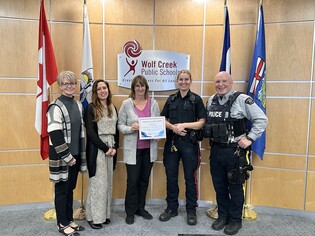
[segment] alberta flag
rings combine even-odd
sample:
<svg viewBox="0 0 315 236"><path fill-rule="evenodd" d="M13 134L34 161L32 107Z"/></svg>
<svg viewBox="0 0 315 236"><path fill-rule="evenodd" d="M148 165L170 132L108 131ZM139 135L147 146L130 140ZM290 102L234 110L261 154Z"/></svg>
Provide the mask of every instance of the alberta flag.
<svg viewBox="0 0 315 236"><path fill-rule="evenodd" d="M224 26L224 37L221 62L220 68L220 71L225 71L231 74L231 62L230 43L230 28L229 19L228 8L225 4L225 10L224 15L225 13Z"/></svg>
<svg viewBox="0 0 315 236"><path fill-rule="evenodd" d="M42 0L40 7L39 29L38 48L38 74L37 87L36 106L35 127L40 136L40 153L43 160L48 159L49 145L49 138L47 130L47 123L46 112L48 107L49 101L49 93L48 89L56 80L58 72L56 64L54 52L47 22L44 5L44 0Z"/></svg>
<svg viewBox="0 0 315 236"><path fill-rule="evenodd" d="M247 90L247 94L253 98L255 102L263 111L266 115L266 58L265 41L264 18L263 11L263 7L260 3L259 10L259 15L258 19L256 40L255 45L250 74ZM259 155L262 161L265 148L266 138L266 132L264 131L260 138L257 139L252 145L252 149L255 153Z"/></svg>
<svg viewBox="0 0 315 236"><path fill-rule="evenodd" d="M88 107L87 106L91 101L92 89L92 85L94 80L93 73L93 67L92 54L90 37L90 33L88 16L87 7L85 3L83 6L83 37L82 58L81 78L80 89L80 101L81 101L84 108Z"/></svg>

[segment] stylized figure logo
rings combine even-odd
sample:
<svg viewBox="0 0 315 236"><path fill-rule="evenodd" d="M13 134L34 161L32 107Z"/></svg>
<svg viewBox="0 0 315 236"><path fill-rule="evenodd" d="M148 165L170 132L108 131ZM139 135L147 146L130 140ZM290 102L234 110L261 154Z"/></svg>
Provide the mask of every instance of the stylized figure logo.
<svg viewBox="0 0 315 236"><path fill-rule="evenodd" d="M139 43L135 40L131 41L126 42L123 48L124 53L127 55L126 61L129 66L129 69L124 76L125 77L128 73L133 72L133 76L135 73L135 68L138 62L138 60L131 59L133 60L129 61L128 58L135 58L140 56L142 52L142 48L141 48Z"/></svg>
<svg viewBox="0 0 315 236"><path fill-rule="evenodd" d="M123 76L125 77L129 72L133 71L133 76L135 72L135 66L137 65L138 61L139 60L134 61L136 60L132 60L130 63L126 57L126 61L130 68L128 72Z"/></svg>

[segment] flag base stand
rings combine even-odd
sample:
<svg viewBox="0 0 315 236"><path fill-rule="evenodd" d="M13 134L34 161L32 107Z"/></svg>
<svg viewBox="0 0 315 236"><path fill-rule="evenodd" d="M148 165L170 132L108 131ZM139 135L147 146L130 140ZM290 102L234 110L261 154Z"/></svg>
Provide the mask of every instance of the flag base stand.
<svg viewBox="0 0 315 236"><path fill-rule="evenodd" d="M51 209L44 213L44 220L49 221L56 221L56 213L55 209Z"/></svg>
<svg viewBox="0 0 315 236"><path fill-rule="evenodd" d="M206 211L206 214L209 218L216 219L218 218L218 207L217 205L213 208L211 208Z"/></svg>
<svg viewBox="0 0 315 236"><path fill-rule="evenodd" d="M86 219L85 210L83 206L79 206L81 207L79 208L75 210L74 210L73 214L73 218L76 220L82 220Z"/></svg>
<svg viewBox="0 0 315 236"><path fill-rule="evenodd" d="M250 205L244 205L243 210L243 218L244 220L253 221L257 219L257 214L253 209L252 211L252 206Z"/></svg>

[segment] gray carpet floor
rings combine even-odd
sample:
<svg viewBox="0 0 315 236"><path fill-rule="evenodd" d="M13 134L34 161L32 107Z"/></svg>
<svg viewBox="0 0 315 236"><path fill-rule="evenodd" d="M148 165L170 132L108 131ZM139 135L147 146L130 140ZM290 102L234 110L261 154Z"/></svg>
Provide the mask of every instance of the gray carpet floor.
<svg viewBox="0 0 315 236"><path fill-rule="evenodd" d="M85 220L76 221L87 229L81 232L81 235L88 235L95 236L99 235L122 236L134 236L169 235L212 236L224 235L223 231L215 231L211 229L212 219L208 218L205 213L208 208L197 208L198 224L195 226L189 226L186 222L186 213L184 207L179 208L179 215L166 222L159 222L158 217L163 212L165 206L155 205L147 205L146 209L154 216L154 220L145 220L141 217L136 216L134 225L126 225L125 220L124 205L115 205L112 212L111 223L98 230L91 229ZM254 221L243 221L243 228L239 231L238 236L310 236L315 235L315 222L314 217L304 216L293 216L275 213L260 212L256 210L258 218ZM32 207L32 209L21 209L7 208L0 207L0 236L14 236L21 235L29 236L33 235L38 236L48 236L61 235L57 230L56 223L52 221L48 221L44 220L44 213L50 208L40 208Z"/></svg>

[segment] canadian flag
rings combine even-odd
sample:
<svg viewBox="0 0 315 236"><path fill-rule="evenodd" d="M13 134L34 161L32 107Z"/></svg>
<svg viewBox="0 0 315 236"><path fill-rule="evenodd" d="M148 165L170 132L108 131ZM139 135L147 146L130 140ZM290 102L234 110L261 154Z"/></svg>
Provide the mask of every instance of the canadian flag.
<svg viewBox="0 0 315 236"><path fill-rule="evenodd" d="M58 72L55 59L54 52L51 40L45 12L44 4L44 0L41 0L40 12L39 27L38 55L38 61L39 65L38 70L37 91L36 102L36 108L35 127L40 136L40 150L41 156L43 160L48 157L49 145L49 138L47 130L47 122L46 113L48 106L49 102L48 89L56 80Z"/></svg>

